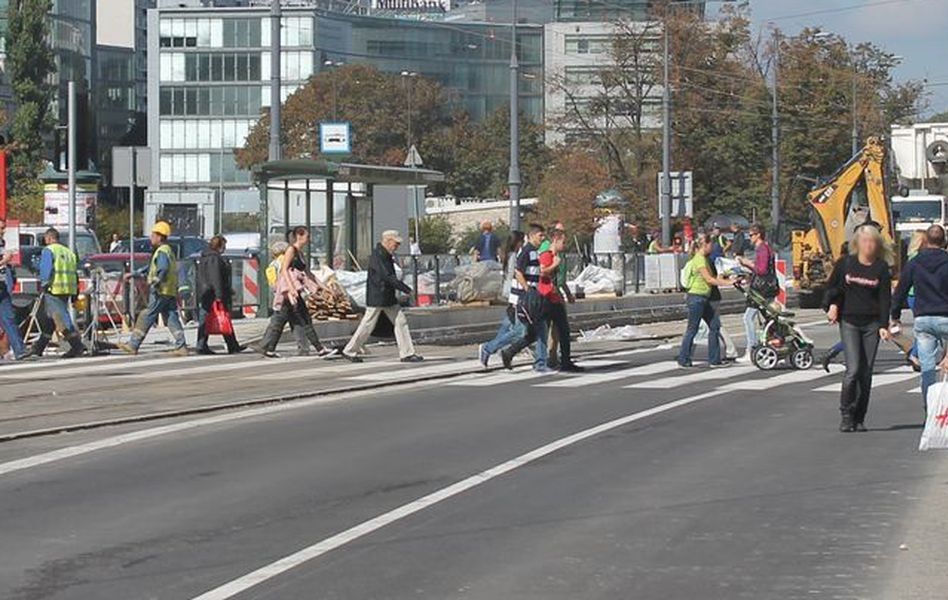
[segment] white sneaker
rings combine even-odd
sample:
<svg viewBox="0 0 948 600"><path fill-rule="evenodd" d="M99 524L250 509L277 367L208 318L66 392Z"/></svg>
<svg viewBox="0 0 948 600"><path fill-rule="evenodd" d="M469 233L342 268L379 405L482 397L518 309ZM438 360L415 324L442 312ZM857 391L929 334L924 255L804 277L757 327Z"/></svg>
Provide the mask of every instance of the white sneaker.
<svg viewBox="0 0 948 600"><path fill-rule="evenodd" d="M750 352L746 352L746 353L737 358L735 362L739 364L750 364L752 361Z"/></svg>
<svg viewBox="0 0 948 600"><path fill-rule="evenodd" d="M2 356L2 360L7 361L15 361L15 356L14 351L10 350Z"/></svg>

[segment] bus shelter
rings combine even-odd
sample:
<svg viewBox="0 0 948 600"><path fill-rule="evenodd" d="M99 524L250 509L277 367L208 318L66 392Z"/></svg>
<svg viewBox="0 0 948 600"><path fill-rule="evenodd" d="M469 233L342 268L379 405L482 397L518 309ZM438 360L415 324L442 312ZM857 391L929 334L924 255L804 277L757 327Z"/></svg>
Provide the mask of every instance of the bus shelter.
<svg viewBox="0 0 948 600"><path fill-rule="evenodd" d="M347 163L322 160L298 159L265 162L254 167L253 174L260 196L260 211L261 267L257 272L261 315L268 315L270 292L264 269L272 242L287 239L290 229L302 225L310 231L309 256L322 256L332 268L350 267L371 252L380 229L397 228L404 232L409 218L424 213L416 200L426 185L444 181L444 173L428 169ZM416 208L408 211L409 201Z"/></svg>

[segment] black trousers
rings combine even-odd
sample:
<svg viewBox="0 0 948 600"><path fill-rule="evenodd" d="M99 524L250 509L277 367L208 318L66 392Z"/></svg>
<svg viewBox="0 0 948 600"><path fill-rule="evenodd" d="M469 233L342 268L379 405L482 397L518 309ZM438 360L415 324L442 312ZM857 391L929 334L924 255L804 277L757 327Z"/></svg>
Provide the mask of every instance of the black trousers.
<svg viewBox="0 0 948 600"><path fill-rule="evenodd" d="M571 362L571 349L570 328L565 304L561 302L559 303L550 303L548 306L548 321L556 332L557 340L559 348L560 364L565 366Z"/></svg>
<svg viewBox="0 0 948 600"><path fill-rule="evenodd" d="M198 321L199 325L198 329L196 346L198 350L208 350L208 340L209 336L206 330L206 318L210 311L214 300L202 300L198 307ZM224 338L227 347L228 353L237 353L241 350L235 334L221 336Z"/></svg>
<svg viewBox="0 0 948 600"><path fill-rule="evenodd" d="M273 313L262 341L262 347L267 351L274 351L281 337L286 324L290 323L294 330L299 328L307 340L317 351L323 347L313 325L311 317L303 302L299 302L294 306L288 301L283 301L280 310ZM303 340L299 340L300 344L300 353L304 354L308 350Z"/></svg>
<svg viewBox="0 0 948 600"><path fill-rule="evenodd" d="M840 401L840 411L844 419L850 416L855 424L863 423L867 412L870 396L874 364L879 344L879 331L882 326L877 320L864 325L856 324L840 320L840 337L844 347L846 368L843 380Z"/></svg>

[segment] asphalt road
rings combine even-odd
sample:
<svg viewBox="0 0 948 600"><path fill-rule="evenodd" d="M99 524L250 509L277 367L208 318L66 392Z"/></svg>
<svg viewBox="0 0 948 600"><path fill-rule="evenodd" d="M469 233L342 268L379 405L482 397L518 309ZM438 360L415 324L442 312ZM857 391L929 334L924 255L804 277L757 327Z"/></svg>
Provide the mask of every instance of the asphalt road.
<svg viewBox="0 0 948 600"><path fill-rule="evenodd" d="M945 578L929 568L934 556L947 554L935 523L944 523L948 463L937 453L916 452L922 414L916 379L888 347L880 358L866 434L838 434L837 373L779 371L770 374L742 367L710 371L672 368L673 348L646 348L594 359L587 375L532 378L526 373L475 375L317 401L0 443L0 598L9 599L409 599L639 599L944 598L944 586L920 587ZM835 335L826 327L815 332L824 348ZM373 373L398 372L398 365L381 365Z"/></svg>

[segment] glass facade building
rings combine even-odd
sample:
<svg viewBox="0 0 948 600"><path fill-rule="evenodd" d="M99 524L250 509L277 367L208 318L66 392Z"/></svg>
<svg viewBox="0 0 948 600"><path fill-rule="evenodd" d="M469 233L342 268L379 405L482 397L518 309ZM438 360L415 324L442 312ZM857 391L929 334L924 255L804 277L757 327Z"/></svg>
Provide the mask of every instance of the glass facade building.
<svg viewBox="0 0 948 600"><path fill-rule="evenodd" d="M270 19L268 8L160 8L148 12L149 138L153 153L153 189L248 187L251 174L236 167L233 150L242 147L251 128L269 106L270 64ZM387 73L413 72L440 81L473 119L478 120L509 103L510 27L479 23L447 23L338 14L315 9L286 7L283 12L281 70L284 100L328 61L339 63L368 63ZM520 82L521 109L527 117L540 122L543 117L543 27L525 24L518 28L519 56L524 76Z"/></svg>

